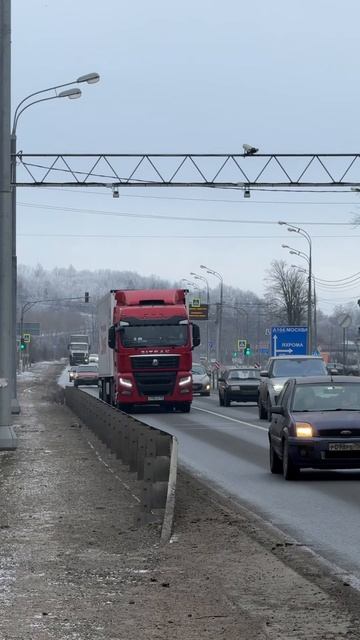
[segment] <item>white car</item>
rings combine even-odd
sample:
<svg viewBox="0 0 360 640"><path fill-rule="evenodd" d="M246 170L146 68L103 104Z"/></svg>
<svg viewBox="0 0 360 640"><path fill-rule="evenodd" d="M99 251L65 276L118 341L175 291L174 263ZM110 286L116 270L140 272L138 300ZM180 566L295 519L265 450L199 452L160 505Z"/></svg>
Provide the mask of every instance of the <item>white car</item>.
<svg viewBox="0 0 360 640"><path fill-rule="evenodd" d="M99 358L98 354L94 354L94 353L89 355L89 364L92 363L98 364Z"/></svg>
<svg viewBox="0 0 360 640"><path fill-rule="evenodd" d="M199 394L202 396L210 396L210 392L211 388L210 383L210 379L206 371L205 367L201 364L194 364L192 365L193 391L194 394Z"/></svg>

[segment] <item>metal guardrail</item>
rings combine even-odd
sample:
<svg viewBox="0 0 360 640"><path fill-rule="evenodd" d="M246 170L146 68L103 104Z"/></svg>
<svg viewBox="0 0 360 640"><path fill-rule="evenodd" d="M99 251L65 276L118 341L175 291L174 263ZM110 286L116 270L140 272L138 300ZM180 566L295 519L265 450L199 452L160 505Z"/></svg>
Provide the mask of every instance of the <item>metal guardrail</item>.
<svg viewBox="0 0 360 640"><path fill-rule="evenodd" d="M161 514L163 522L161 536L161 541L166 542L170 539L174 515L177 466L177 441L175 437L164 431L151 427L131 416L120 411L97 398L72 387L65 387L65 401L67 405L123 463L129 467L129 471L137 473L137 479L141 484L140 512L137 519L139 524L152 520Z"/></svg>

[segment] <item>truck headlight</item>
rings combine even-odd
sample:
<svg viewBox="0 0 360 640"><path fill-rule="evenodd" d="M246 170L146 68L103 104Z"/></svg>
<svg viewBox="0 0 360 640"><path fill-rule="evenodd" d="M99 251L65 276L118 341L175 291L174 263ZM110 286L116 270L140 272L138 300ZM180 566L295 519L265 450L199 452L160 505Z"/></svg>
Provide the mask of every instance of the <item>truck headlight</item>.
<svg viewBox="0 0 360 640"><path fill-rule="evenodd" d="M311 424L307 423L297 422L295 426L296 434L297 437L302 438L312 438L313 436L313 429Z"/></svg>
<svg viewBox="0 0 360 640"><path fill-rule="evenodd" d="M184 386L189 385L191 383L192 379L190 375L187 376L182 378L180 378L179 382L179 386L183 387Z"/></svg>
<svg viewBox="0 0 360 640"><path fill-rule="evenodd" d="M133 383L128 379L120 377L119 380L119 384L127 388L131 388L133 387Z"/></svg>

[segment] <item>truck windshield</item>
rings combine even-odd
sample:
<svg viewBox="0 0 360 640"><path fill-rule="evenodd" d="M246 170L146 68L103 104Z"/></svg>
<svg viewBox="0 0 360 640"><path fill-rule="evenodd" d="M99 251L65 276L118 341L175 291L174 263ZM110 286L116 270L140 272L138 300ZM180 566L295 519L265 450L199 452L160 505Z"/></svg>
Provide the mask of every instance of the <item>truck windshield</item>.
<svg viewBox="0 0 360 640"><path fill-rule="evenodd" d="M187 344L188 338L188 325L152 325L140 326L136 326L122 327L120 331L121 342L124 347L169 346L183 346Z"/></svg>
<svg viewBox="0 0 360 640"><path fill-rule="evenodd" d="M88 344L86 343L72 343L70 346L71 349L74 350L80 350L80 351L84 350L84 351L88 350Z"/></svg>

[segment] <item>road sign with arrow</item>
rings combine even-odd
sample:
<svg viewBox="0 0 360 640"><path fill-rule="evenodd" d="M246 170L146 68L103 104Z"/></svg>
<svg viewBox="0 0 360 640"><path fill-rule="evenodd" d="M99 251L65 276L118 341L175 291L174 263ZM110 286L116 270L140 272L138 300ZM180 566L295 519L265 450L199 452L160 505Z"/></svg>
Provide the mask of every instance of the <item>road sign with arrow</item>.
<svg viewBox="0 0 360 640"><path fill-rule="evenodd" d="M301 326L280 326L278 327L272 327L271 332L271 342L270 347L272 356L301 355L306 355L307 351L307 345L308 331L307 327Z"/></svg>

